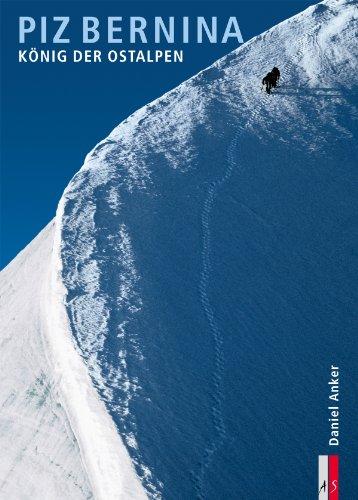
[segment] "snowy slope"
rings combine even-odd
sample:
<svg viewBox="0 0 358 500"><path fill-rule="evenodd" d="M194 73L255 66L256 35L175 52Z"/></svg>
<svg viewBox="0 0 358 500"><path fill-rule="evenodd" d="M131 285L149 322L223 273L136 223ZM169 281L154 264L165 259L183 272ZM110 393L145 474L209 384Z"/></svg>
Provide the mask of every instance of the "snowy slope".
<svg viewBox="0 0 358 500"><path fill-rule="evenodd" d="M235 426L237 408L243 411L232 380L240 358L241 377L252 348L244 343L248 337L262 347L262 355L284 345L286 360L298 361L290 356L311 337L307 327L325 330L327 346L340 352L324 320L324 310L332 326L338 326L329 314L350 318L352 301L346 257L348 250L353 193L350 187L354 156L356 61L354 30L356 19L356 2L345 0L326 0L260 35L164 96L133 114L88 154L82 168L71 181L60 202L55 222L55 232L26 251L29 257L51 267L52 279L45 279L52 310L44 315L54 321L43 334L48 339L54 329L65 344L49 341L54 372L69 377L53 400L66 403L66 411L59 416L58 433L62 436L67 417L77 440L70 463L61 455L61 468L69 467L77 475L83 496L91 492L103 499L145 495L129 462L129 454L149 496L173 498L229 498L238 484L234 464L239 464L246 449L246 461L240 467L255 463L263 476L270 499L280 479L257 457L248 460L252 449ZM260 79L276 64L282 73L281 86L271 97L260 91ZM20 281L22 254L1 274L6 290L10 287L10 274ZM247 499L256 498L254 471L239 477ZM78 373L90 395L87 399L71 389L71 373ZM28 298L20 292L13 305L8 290L3 295L5 316ZM255 388L267 375L254 358L246 374L251 377L253 361L258 378L250 385ZM266 428L253 404L260 394L245 402L244 407L257 416L257 430ZM292 370L279 358L275 363L294 385ZM238 339L231 333L233 317L245 335ZM53 489L51 466L40 464ZM98 452L103 430L109 428L102 454ZM38 310L39 293L31 296L31 310ZM96 463L99 455L109 461L99 472ZM22 371L11 368L8 387ZM9 326L8 336L18 338L19 327ZM250 442L249 416L241 415ZM33 280L35 264L28 264L28 280ZM17 408L26 413L28 405L20 399ZM283 317L282 306L299 324ZM85 426L79 419L79 411L89 417ZM77 353L67 343L71 331ZM53 369L48 365L41 370L52 378ZM296 498L297 492L288 490L283 498ZM8 475L9 464L1 465L2 476ZM91 389L85 366L100 398ZM38 330L34 325L31 337L36 343ZM11 354L20 349L16 343L9 347ZM264 434L261 438L269 448L271 441ZM312 349L304 351L309 365ZM292 486L287 478L280 491ZM117 492L123 476L128 482ZM55 243L51 262L49 255L51 243ZM128 456L114 428L127 446ZM266 330L274 323L275 333ZM346 338L351 339L347 321ZM276 337L283 330L289 336Z"/></svg>
<svg viewBox="0 0 358 500"><path fill-rule="evenodd" d="M221 189L229 183L234 171L251 171L246 189L254 189L253 176L263 176L264 185L258 185L257 199L263 198L270 183L274 182L272 196L289 218L288 200L291 195L293 210L305 217L312 211L312 221L320 203L317 192L304 192L306 182L315 188L320 175L322 186L336 175L327 165L344 151L353 158L352 129L354 125L355 45L354 31L356 8L355 2L330 0L313 7L257 37L169 93L135 113L120 125L88 155L84 165L68 186L60 203L57 220L62 232L63 279L68 292L67 307L74 335L91 370L94 381L127 441L139 469L146 466L135 438L137 425L130 406L146 381L138 379L141 370L138 359L150 357L138 349L142 329L169 330L169 326L159 324L153 304L153 318L146 318L152 294L163 299L170 294L170 283L159 284L160 276L169 276L170 264L165 268L166 254L180 255L183 247L191 254L197 248L203 248L197 265L203 269L197 278L195 268L183 275L182 280L199 280L200 298L213 340L216 354L213 367L214 427L218 436L204 452L211 456L225 438L222 403L224 364L222 348L223 340L210 300L212 266L210 261L212 212ZM275 65L280 68L282 75L281 88L270 97L260 91L260 79ZM280 226L268 199L265 206L246 206L252 217L267 227ZM205 471L210 465L210 459L204 459L196 478L199 496L202 492ZM175 220L179 211L189 227L189 233ZM278 159L282 170L270 171L269 164ZM326 165L326 172L308 164L312 160ZM143 471L144 482L149 489L155 487ZM302 175L295 189L292 183L302 167ZM162 259L161 265L155 262L159 255ZM199 463L202 458L191 451ZM122 362L118 372L118 356Z"/></svg>
<svg viewBox="0 0 358 500"><path fill-rule="evenodd" d="M54 237L54 222L51 222L40 234L1 274L0 322L2 326L1 349L2 354L1 373L1 411L0 426L1 452L0 469L1 473L0 498L56 499L113 498L124 496L128 498L142 498L144 494L133 470L126 452L118 438L111 422L95 395L84 366L74 349L70 338L66 331L66 320L61 318L61 299L58 295L55 277L57 255L53 253ZM81 433L80 426L86 431Z"/></svg>
<svg viewBox="0 0 358 500"><path fill-rule="evenodd" d="M49 288L49 277L51 253L53 242L53 223L51 223L13 262L1 275L0 321L2 326L1 347L1 408L0 429L1 451L0 467L1 473L0 497L9 499L58 498L67 498L80 499L93 497L86 472L81 461L79 449L65 410L62 405L59 395L59 378L51 371L43 336L46 325L44 312L45 290Z"/></svg>

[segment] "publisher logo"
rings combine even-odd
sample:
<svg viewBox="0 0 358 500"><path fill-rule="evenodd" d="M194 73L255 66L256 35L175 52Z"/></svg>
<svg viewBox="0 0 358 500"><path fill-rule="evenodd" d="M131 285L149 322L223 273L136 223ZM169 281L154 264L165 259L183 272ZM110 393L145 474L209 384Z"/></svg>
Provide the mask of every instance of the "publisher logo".
<svg viewBox="0 0 358 500"><path fill-rule="evenodd" d="M339 478L338 469L339 459L338 455L320 455L318 462L318 496L319 500L339 500Z"/></svg>

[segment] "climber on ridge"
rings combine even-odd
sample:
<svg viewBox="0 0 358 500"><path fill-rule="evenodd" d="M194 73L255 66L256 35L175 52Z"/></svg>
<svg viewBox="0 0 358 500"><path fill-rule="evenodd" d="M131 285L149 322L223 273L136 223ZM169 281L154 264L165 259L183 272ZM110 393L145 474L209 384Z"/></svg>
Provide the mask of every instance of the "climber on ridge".
<svg viewBox="0 0 358 500"><path fill-rule="evenodd" d="M280 77L280 72L278 68L274 67L272 71L267 74L263 79L262 81L262 85L266 87L266 91L269 95L271 93L271 89L272 87L276 87Z"/></svg>

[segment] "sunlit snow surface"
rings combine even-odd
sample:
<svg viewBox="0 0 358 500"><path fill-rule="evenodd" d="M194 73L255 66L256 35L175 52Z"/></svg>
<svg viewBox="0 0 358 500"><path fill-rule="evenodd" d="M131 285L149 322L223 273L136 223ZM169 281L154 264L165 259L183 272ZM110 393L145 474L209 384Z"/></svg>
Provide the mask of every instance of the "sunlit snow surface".
<svg viewBox="0 0 358 500"><path fill-rule="evenodd" d="M331 362L347 371L352 392L342 403L345 418L342 427L347 436L338 451L345 457L341 472L346 498L352 498L354 485L347 477L353 473L352 457L357 453L353 424L354 400L353 381L357 371L351 357L357 340L353 330L354 302L352 282L353 218L356 206L352 180L355 170L356 95L355 2L330 0L318 5L260 35L166 95L132 115L91 151L79 173L72 179L61 200L56 219L55 253L59 258L69 328L93 382L130 455L148 496L156 498L181 499L261 499L312 498L318 454L328 453L327 386ZM260 90L260 79L276 64L282 72L281 86L270 97ZM95 456L95 446L86 440L82 456L85 464ZM103 482L93 466L88 473L93 485ZM88 430L78 422L80 436L89 435ZM110 455L111 432L105 456Z"/></svg>
<svg viewBox="0 0 358 500"><path fill-rule="evenodd" d="M0 465L0 499L58 499L62 498L81 499L93 497L87 476L80 457L79 449L59 393L60 389L59 375L53 372L48 356L48 350L43 334L47 327L44 311L46 297L49 287L49 273L54 230L52 222L16 259L1 275L0 319L1 323L1 389L0 440L1 444Z"/></svg>
<svg viewBox="0 0 358 500"><path fill-rule="evenodd" d="M0 301L1 347L2 358L0 395L1 399L0 430L1 453L0 462L0 497L8 500L27 499L71 499L146 498L145 492L135 472L133 465L113 423L91 382L86 366L75 349L63 302L64 292L60 277L61 262L57 251L59 234L53 221L40 234L1 274Z"/></svg>

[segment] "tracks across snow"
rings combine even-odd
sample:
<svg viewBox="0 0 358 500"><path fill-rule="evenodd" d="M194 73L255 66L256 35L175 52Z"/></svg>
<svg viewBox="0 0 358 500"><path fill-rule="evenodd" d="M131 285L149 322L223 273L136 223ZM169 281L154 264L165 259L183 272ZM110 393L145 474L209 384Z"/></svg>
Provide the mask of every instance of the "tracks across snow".
<svg viewBox="0 0 358 500"><path fill-rule="evenodd" d="M213 460L215 454L224 443L226 436L226 428L223 413L223 401L224 397L223 376L225 368L224 349L223 350L224 338L222 329L218 320L215 315L214 309L210 299L210 293L212 269L212 241L211 224L212 212L223 185L228 182L232 174L236 164L234 154L242 131L239 129L236 133L228 149L227 156L228 165L222 177L210 183L203 206L201 221L203 246L202 251L202 265L199 288L201 302L209 327L213 339L214 351L214 362L212 374L212 416L215 433L211 442L209 442L203 453L203 457L197 473L192 472L197 497L201 499L205 498L204 491L204 482L205 474Z"/></svg>

